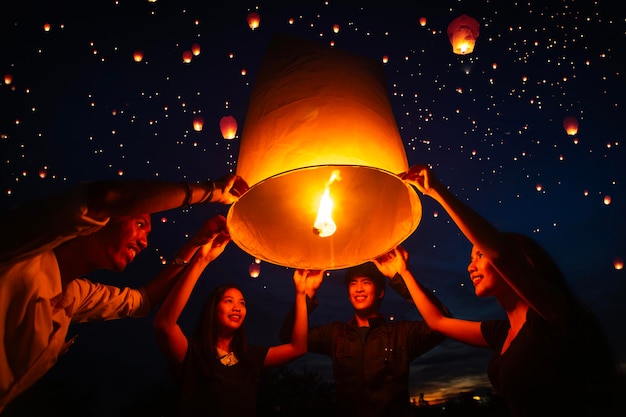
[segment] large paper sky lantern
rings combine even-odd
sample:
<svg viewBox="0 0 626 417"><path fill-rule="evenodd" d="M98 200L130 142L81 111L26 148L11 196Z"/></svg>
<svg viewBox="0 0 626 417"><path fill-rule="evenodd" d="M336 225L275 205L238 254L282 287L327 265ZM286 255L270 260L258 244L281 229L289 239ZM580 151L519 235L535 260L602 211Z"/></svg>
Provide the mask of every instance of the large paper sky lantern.
<svg viewBox="0 0 626 417"><path fill-rule="evenodd" d="M469 54L473 52L476 40L479 35L479 22L475 19L467 15L461 15L450 22L447 29L447 33L452 47L453 53L461 55Z"/></svg>
<svg viewBox="0 0 626 417"><path fill-rule="evenodd" d="M286 267L329 270L351 267L381 255L402 242L417 228L422 216L422 206L416 192L396 175L408 169L406 153L389 103L384 72L381 63L327 46L277 34L270 43L253 88L240 142L237 171L251 187L229 209L227 220L232 240L243 250L259 259Z"/></svg>

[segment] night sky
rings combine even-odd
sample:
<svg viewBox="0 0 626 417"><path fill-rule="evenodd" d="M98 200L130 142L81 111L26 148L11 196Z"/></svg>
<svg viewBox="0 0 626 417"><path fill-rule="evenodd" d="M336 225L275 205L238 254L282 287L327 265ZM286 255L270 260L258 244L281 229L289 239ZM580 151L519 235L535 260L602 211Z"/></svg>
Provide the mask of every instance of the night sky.
<svg viewBox="0 0 626 417"><path fill-rule="evenodd" d="M0 209L5 210L27 200L55 192L81 181L126 178L200 181L236 171L239 139L224 140L218 125L223 115L236 118L241 133L255 76L272 35L282 32L382 61L388 81L389 97L410 164L430 164L443 184L501 229L520 232L534 237L555 257L578 296L598 314L621 362L626 362L626 335L623 329L626 290L624 270L615 266L616 260L626 258L624 114L626 95L623 64L626 20L615 1L547 1L503 2L492 1L368 2L336 1L229 1L107 1L87 2L19 2L0 14ZM78 325L70 330L80 338L41 383L78 387L89 392L105 416L122 402L166 381L166 365L153 340L150 318ZM481 320L505 315L493 299L476 299L467 271L471 246L440 207L420 194L424 215L416 231L403 244L410 252L410 270L460 318ZM251 343L276 344L279 325L293 302L292 270L262 262L260 276L253 280L247 271L254 258L231 243L201 278L182 320L190 332L208 291L220 282L233 281L243 285L248 304L247 329ZM489 385L485 371L490 352L448 340L412 364L411 393L432 401L451 393ZM227 214L228 206L194 206L154 215L149 248L122 274L99 272L90 278L113 284L139 286L151 279L208 215ZM320 307L311 317L311 324L350 319L352 312L339 271L332 271L318 292ZM448 23L463 13L480 21L480 35L472 55L453 55L446 31ZM381 312L394 319L419 319L417 311L388 289ZM314 370L331 379L330 360L311 354L291 364L296 369ZM568 135L562 126L565 116L575 116L580 124L577 135ZM261 16L260 27L251 30L245 18L253 10ZM188 64L181 57L196 44L201 48ZM204 118L204 129L195 132L192 122L197 115ZM134 51L143 50L143 60L135 62Z"/></svg>

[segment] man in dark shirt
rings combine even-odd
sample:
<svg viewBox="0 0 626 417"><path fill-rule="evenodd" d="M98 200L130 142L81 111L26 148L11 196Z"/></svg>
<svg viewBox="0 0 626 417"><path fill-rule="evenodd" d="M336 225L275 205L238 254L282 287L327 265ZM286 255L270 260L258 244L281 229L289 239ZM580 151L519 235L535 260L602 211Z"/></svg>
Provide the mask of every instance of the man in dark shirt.
<svg viewBox="0 0 626 417"><path fill-rule="evenodd" d="M310 328L308 339L308 351L329 356L332 361L337 394L337 415L367 417L395 416L400 417L412 415L408 390L409 380L409 366L411 362L443 341L445 337L430 329L423 320L410 321L404 320L389 322L378 312L384 296L386 278L371 261L348 269L345 276L349 299L354 309L354 317L348 322L333 322ZM307 286L307 305L309 313L318 305L315 295L324 274L319 274L320 278L313 287ZM390 280L390 286L410 301L410 296L401 278L397 276ZM293 313L285 319L279 335L283 341L288 341L293 322ZM440 308L448 316L447 310L435 299Z"/></svg>

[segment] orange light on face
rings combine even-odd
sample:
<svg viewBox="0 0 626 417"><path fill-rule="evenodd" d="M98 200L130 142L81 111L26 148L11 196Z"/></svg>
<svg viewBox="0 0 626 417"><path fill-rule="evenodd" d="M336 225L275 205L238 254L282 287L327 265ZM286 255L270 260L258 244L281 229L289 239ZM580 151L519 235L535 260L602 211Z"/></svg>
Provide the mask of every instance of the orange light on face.
<svg viewBox="0 0 626 417"><path fill-rule="evenodd" d="M258 28L260 24L260 16L258 13L254 12L250 12L247 16L247 22L250 28L250 29L254 30Z"/></svg>
<svg viewBox="0 0 626 417"><path fill-rule="evenodd" d="M335 169L327 183L323 194L321 198L317 215L313 228L313 232L320 237L326 237L331 236L337 231L337 227L332 217L333 201L330 196L330 185L335 181L340 179L340 171Z"/></svg>
<svg viewBox="0 0 626 417"><path fill-rule="evenodd" d="M467 15L461 15L452 21L447 28L447 32L453 51L453 53L461 55L469 54L473 52L476 40L479 35L479 24L477 20Z"/></svg>

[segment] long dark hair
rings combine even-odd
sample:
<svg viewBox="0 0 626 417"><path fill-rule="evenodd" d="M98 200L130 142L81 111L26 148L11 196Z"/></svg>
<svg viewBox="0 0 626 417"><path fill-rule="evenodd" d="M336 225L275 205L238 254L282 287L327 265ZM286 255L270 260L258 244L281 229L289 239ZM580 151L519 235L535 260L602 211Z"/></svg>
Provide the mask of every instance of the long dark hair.
<svg viewBox="0 0 626 417"><path fill-rule="evenodd" d="M522 234L511 232L507 232L503 234L512 241L515 246L523 252L529 261L537 270L542 278L549 282L565 294L571 307L571 311L575 316L572 321L576 327L574 338L572 342L579 350L580 355L575 359L581 373L587 374L587 383L595 389L606 401L619 401L621 395L618 390L622 390L621 385L621 371L618 360L600 323L593 311L580 300L568 284L566 278L557 264L545 249L531 238Z"/></svg>
<svg viewBox="0 0 626 417"><path fill-rule="evenodd" d="M243 293L240 287L235 284L230 283L218 286L211 292L206 300L201 314L195 328L194 332L189 341L189 348L197 366L201 367L206 375L211 375L213 367L216 363L217 352L216 347L218 335L218 318L216 313L218 305L226 291L232 288L236 289ZM247 361L248 346L245 329L245 321L234 333L231 348L239 361Z"/></svg>

